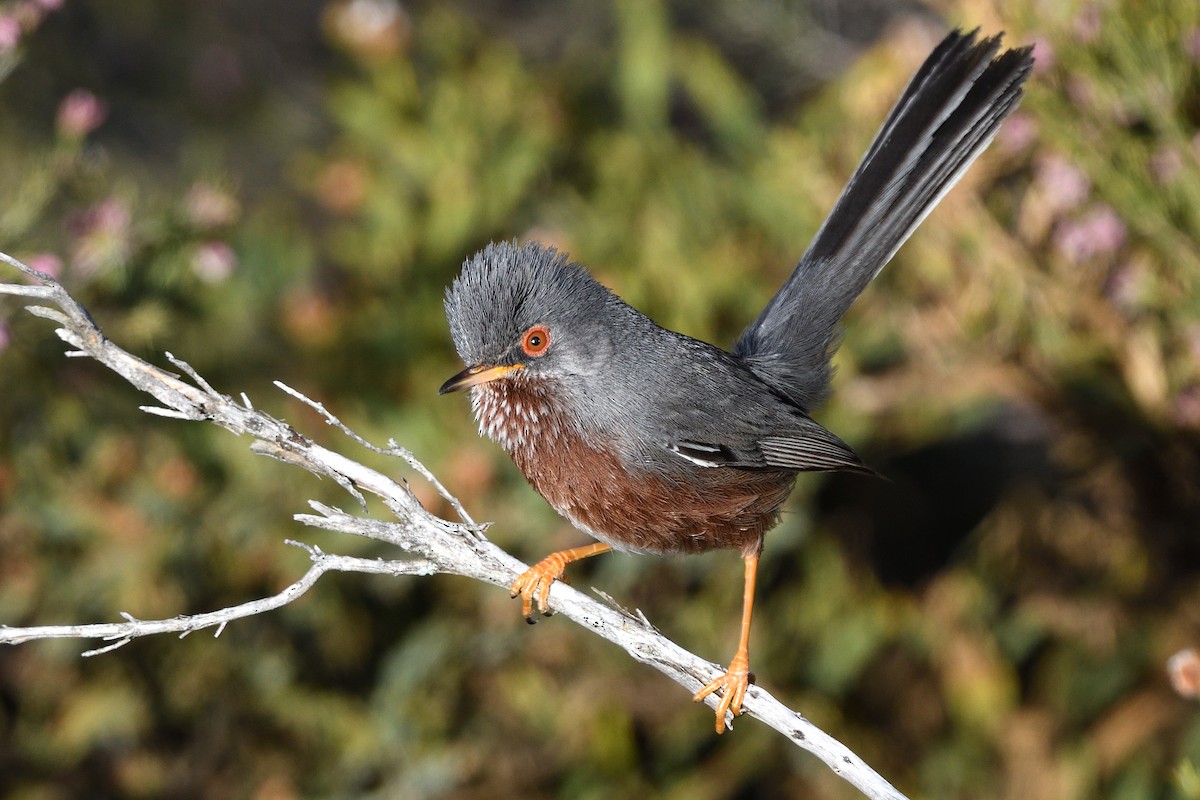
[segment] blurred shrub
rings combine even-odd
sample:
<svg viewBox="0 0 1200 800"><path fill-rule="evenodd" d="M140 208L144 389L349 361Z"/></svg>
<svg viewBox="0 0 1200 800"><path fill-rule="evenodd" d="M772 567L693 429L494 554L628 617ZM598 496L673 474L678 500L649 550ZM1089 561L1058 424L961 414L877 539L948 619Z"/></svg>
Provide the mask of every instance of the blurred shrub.
<svg viewBox="0 0 1200 800"><path fill-rule="evenodd" d="M792 49L852 66L825 87L805 93L780 91L777 4L723 3L704 13L686 3L565 4L550 11L494 2L401 6L389 0L186 4L22 1L0 4L0 193L0 247L61 276L116 341L155 361L168 348L212 380L342 449L346 444L268 385L279 378L324 401L366 435L411 446L479 516L494 519L493 538L530 559L581 540L533 494L498 451L470 434L466 405L433 394L456 368L441 314L440 295L462 259L491 238L536 237L567 249L660 323L727 345L787 275L906 79L942 33L934 24L901 15L856 59L809 23ZM938 5L948 20L1037 43L1038 68L1023 106L988 152L849 314L834 400L821 416L893 481L807 477L767 548L754 646L760 681L842 739L913 796L981 798L1199 798L1200 722L1195 704L1170 693L1162 664L1198 636L1200 481L1200 12L1194 3L1074 2L1054 7L969 0ZM79 660L77 643L28 644L0 654L0 793L19 797L156 796L855 796L836 776L749 720L720 741L683 693L583 632L553 621L528 631L504 594L452 579L377 581L331 577L295 607L233 626L219 638L143 640L99 659ZM15 625L193 613L275 592L303 570L304 558L280 542L296 535L335 551L385 553L375 546L297 530L288 520L309 497L345 504L338 491L255 458L223 432L144 417L132 392L94 365L65 358L47 326L5 303L0 316L0 620ZM616 556L579 569L576 585L598 585L714 661L730 655L741 579L730 553L670 561ZM757 29L762 52L737 37Z"/></svg>

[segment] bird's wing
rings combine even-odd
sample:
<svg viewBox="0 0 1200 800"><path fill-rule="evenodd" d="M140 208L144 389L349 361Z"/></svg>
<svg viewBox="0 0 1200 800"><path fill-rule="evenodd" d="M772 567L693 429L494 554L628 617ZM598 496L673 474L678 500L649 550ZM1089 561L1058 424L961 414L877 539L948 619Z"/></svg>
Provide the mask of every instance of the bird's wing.
<svg viewBox="0 0 1200 800"><path fill-rule="evenodd" d="M871 472L845 442L819 424L786 396L767 385L739 357L688 336L657 328L652 337L626 356L622 369L611 372L611 378L630 382L620 395L626 402L610 409L606 436L625 440L625 447L637 457L672 470L688 470L696 467L809 471L848 470Z"/></svg>
<svg viewBox="0 0 1200 800"><path fill-rule="evenodd" d="M796 470L801 471L838 470L870 471L846 443L811 418L786 397L767 386L736 357L703 343L679 337L675 340L683 345L673 360L678 365L671 380L658 383L650 393L659 400L651 415L657 441L653 444L666 449L672 457L702 467L719 467Z"/></svg>
<svg viewBox="0 0 1200 800"><path fill-rule="evenodd" d="M675 456L698 466L711 468L782 469L801 471L821 471L844 470L872 472L845 442L810 418L799 416L785 425L778 425L765 434L748 426L742 426L726 417L720 434L712 430L690 432L665 442L666 449Z"/></svg>

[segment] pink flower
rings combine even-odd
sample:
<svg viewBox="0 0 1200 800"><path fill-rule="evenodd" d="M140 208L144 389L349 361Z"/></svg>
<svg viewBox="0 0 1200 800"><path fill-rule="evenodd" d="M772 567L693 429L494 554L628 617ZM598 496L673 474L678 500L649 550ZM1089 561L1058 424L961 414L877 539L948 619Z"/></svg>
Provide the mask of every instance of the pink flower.
<svg viewBox="0 0 1200 800"><path fill-rule="evenodd" d="M41 252L27 259L27 265L56 279L60 277L62 272L62 261L60 257L53 253L47 252Z"/></svg>
<svg viewBox="0 0 1200 800"><path fill-rule="evenodd" d="M212 229L230 224L237 218L240 208L238 201L230 192L207 183L198 182L189 189L183 200L184 213L192 224L201 229Z"/></svg>
<svg viewBox="0 0 1200 800"><path fill-rule="evenodd" d="M1053 47L1049 40L1041 36L1036 36L1033 40L1033 48L1034 68L1035 74L1043 74L1051 70L1056 65L1056 55Z"/></svg>
<svg viewBox="0 0 1200 800"><path fill-rule="evenodd" d="M123 263L128 260L132 248L131 237L131 214L127 204L116 198L109 198L85 211L75 222L72 228L78 233L72 249L71 257L72 265L84 275L93 275Z"/></svg>
<svg viewBox="0 0 1200 800"><path fill-rule="evenodd" d="M56 123L59 134L67 139L81 139L101 125L107 116L107 105L86 89L76 89L70 93L60 102L57 113Z"/></svg>
<svg viewBox="0 0 1200 800"><path fill-rule="evenodd" d="M35 4L45 11L52 12L61 9L64 0L35 0Z"/></svg>
<svg viewBox="0 0 1200 800"><path fill-rule="evenodd" d="M0 14L0 53L11 51L19 44L22 32L20 22L14 17L7 14Z"/></svg>
<svg viewBox="0 0 1200 800"><path fill-rule="evenodd" d="M1036 168L1036 180L1046 198L1050 213L1057 214L1076 208L1088 198L1091 188L1090 179L1082 170L1061 156L1054 154L1048 154L1037 161Z"/></svg>
<svg viewBox="0 0 1200 800"><path fill-rule="evenodd" d="M1038 123L1031 115L1018 111L1009 118L999 132L997 142L999 146L1006 152L1012 154L1023 152L1035 143L1038 135Z"/></svg>
<svg viewBox="0 0 1200 800"><path fill-rule="evenodd" d="M0 320L0 351L6 349L10 342L10 333L7 324Z"/></svg>
<svg viewBox="0 0 1200 800"><path fill-rule="evenodd" d="M223 241L210 241L202 244L197 248L192 260L192 267L197 276L206 283L215 284L226 280L237 267L237 258L231 247Z"/></svg>
<svg viewBox="0 0 1200 800"><path fill-rule="evenodd" d="M1124 245L1127 237L1127 229L1125 223L1110 206L1101 204L1094 207L1077 220L1064 221L1055 229L1054 242L1057 248L1066 258L1075 263L1081 263L1102 256L1111 254Z"/></svg>

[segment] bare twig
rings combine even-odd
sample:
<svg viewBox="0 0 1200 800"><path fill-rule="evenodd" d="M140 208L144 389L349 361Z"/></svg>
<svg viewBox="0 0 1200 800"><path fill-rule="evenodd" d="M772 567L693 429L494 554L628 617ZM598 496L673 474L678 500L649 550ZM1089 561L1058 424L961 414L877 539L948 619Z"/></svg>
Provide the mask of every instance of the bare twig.
<svg viewBox="0 0 1200 800"><path fill-rule="evenodd" d="M107 646L83 652L82 656L94 656L117 649L136 638L163 633L180 633L181 637L201 629L216 627L218 637L228 622L273 610L293 602L308 591L324 573L331 571L371 573L393 575L428 575L439 571L433 563L422 559L390 560L375 560L327 554L313 547L294 542L288 542L308 551L313 564L303 576L275 595L212 612L182 616L161 620L140 620L125 612L120 613L126 622L74 625L18 627L0 626L0 643L15 644L38 639L61 638L97 639L114 642Z"/></svg>
<svg viewBox="0 0 1200 800"><path fill-rule="evenodd" d="M273 383L283 391L311 407L325 417L328 424L338 427L342 432L363 447L377 454L400 458L407 463L433 486L440 496L448 502L462 520L472 527L477 525L456 497L450 493L428 468L415 458L413 453L390 438L386 448L379 447L369 442L347 426L321 403L312 400L279 380Z"/></svg>
<svg viewBox="0 0 1200 800"><path fill-rule="evenodd" d="M315 443L284 422L255 409L243 393L239 401L218 392L184 361L166 356L192 383L135 357L106 339L83 307L55 280L0 252L0 259L33 279L37 285L0 284L0 293L44 301L56 307L29 306L29 312L58 323L57 335L75 349L67 354L93 358L155 398L160 405L141 407L147 413L181 419L212 422L235 433L253 436L252 450L336 480L365 511L367 494L379 497L396 518L393 522L360 517L317 503L310 503L316 513L296 516L302 524L366 537L395 545L410 555L399 561L378 561L327 554L306 546L313 564L301 578L274 596L216 611L164 620L145 621L123 614L124 622L103 624L0 628L0 643L14 644L44 638L79 638L110 642L84 654L97 655L119 648L135 638L158 633L180 633L214 627L218 635L228 622L283 606L303 595L326 571L368 572L395 575L457 574L507 588L527 566L491 543L458 502L409 451L392 442L382 449L363 440L320 404L279 383L280 388L318 411L357 443L377 453L400 457L434 486L464 522L443 520L424 509L406 485ZM554 584L552 610L626 650L635 659L658 670L692 693L724 670L686 650L660 634L640 612L633 614L588 596L563 583ZM743 710L788 737L792 742L822 759L828 766L870 798L904 800L904 796L842 744L758 686L749 687ZM718 699L711 695L705 702L714 707Z"/></svg>

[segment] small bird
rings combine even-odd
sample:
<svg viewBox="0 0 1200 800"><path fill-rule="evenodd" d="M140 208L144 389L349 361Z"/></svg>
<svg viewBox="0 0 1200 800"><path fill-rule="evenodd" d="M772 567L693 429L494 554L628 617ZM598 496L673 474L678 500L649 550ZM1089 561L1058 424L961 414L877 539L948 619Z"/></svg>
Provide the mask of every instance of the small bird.
<svg viewBox="0 0 1200 800"><path fill-rule="evenodd" d="M1017 106L1032 65L1031 48L1000 51L1000 39L953 31L938 45L910 82L793 273L729 351L663 328L621 300L565 254L536 243L495 242L467 260L446 294L445 309L456 350L467 367L440 387L440 394L468 389L481 432L504 448L530 483L554 509L597 542L548 555L511 584L527 620L533 622L533 605L548 615L550 589L569 563L614 549L635 553L684 554L733 547L744 559L745 580L740 640L727 670L694 694L696 702L717 692L716 733L739 714L751 678L748 648L756 572L765 534L774 524L799 472L838 470L871 472L847 444L809 416L828 395L839 319L995 135L1002 121Z"/></svg>

